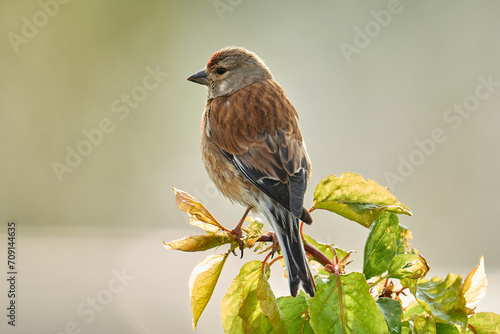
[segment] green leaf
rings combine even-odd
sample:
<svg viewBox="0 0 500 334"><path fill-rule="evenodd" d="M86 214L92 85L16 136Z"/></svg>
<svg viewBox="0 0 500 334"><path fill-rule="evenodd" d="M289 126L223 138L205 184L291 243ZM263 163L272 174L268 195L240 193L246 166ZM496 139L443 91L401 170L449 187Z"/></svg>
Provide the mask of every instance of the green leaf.
<svg viewBox="0 0 500 334"><path fill-rule="evenodd" d="M333 246L335 244L327 244L318 242L308 235L304 234L304 238L307 242L309 244L315 247L325 255L328 259L332 260L334 257L334 253L332 247L334 247L339 261L349 254L346 250L339 248ZM320 275L330 275L330 273L324 269L324 265L316 261L310 261L310 265L314 267ZM345 267L345 263L340 264ZM338 269L342 270L341 268Z"/></svg>
<svg viewBox="0 0 500 334"><path fill-rule="evenodd" d="M197 323L212 295L229 252L225 254L211 255L206 258L195 267L192 272L189 281L189 288L191 303L191 310L193 317L193 330L196 330Z"/></svg>
<svg viewBox="0 0 500 334"><path fill-rule="evenodd" d="M314 209L323 209L334 212L358 223L366 227L370 226L374 219L378 217L384 210L397 213L401 213L411 215L411 211L403 204L398 201L389 191L372 180L366 180L361 176L351 172L346 172L339 177L331 175L324 179L317 185L314 195Z"/></svg>
<svg viewBox="0 0 500 334"><path fill-rule="evenodd" d="M367 279L375 276L379 276L387 270L392 260L396 254L397 248L396 238L399 232L399 222L397 214L389 212L381 214L370 227L370 232L365 244L364 255L363 272Z"/></svg>
<svg viewBox="0 0 500 334"><path fill-rule="evenodd" d="M369 287L363 274L354 272L346 275L332 275L325 279L317 279L317 295L313 298L308 299L310 307L310 325L316 333L354 333L358 334L369 333L385 333L389 331L383 315L369 292Z"/></svg>
<svg viewBox="0 0 500 334"><path fill-rule="evenodd" d="M401 333L401 323L403 310L400 302L396 300L389 298L378 298L376 303L382 312L385 318L387 324L389 328L391 334L397 333L397 334Z"/></svg>
<svg viewBox="0 0 500 334"><path fill-rule="evenodd" d="M262 274L257 286L257 297L259 300L262 311L269 320L270 321L275 333L282 334L288 333L286 325L282 314L278 305L277 300L269 284L267 275L263 273Z"/></svg>
<svg viewBox="0 0 500 334"><path fill-rule="evenodd" d="M421 279L418 284L416 297L418 302L423 308L431 311L433 316L449 324L457 325L461 328L465 328L467 324L467 316L465 306L465 299L462 293L461 285L462 281L460 275L455 275L450 273L445 280L439 277L435 277L430 280Z"/></svg>
<svg viewBox="0 0 500 334"><path fill-rule="evenodd" d="M449 324L438 322L436 322L436 328L437 334L460 334L460 332L458 328L456 326Z"/></svg>
<svg viewBox="0 0 500 334"><path fill-rule="evenodd" d="M416 294L417 289L418 279L405 278L401 278L400 281L400 282L403 287L404 288L408 288L411 293L415 296Z"/></svg>
<svg viewBox="0 0 500 334"><path fill-rule="evenodd" d="M256 281L260 275L261 262L257 261L252 261L247 263L241 268L240 272L233 280L229 288L223 298L221 304L221 315L225 334L226 333L243 334L244 332L242 325L242 319L238 316L240 309L248 296L249 292L253 285L257 285ZM246 281L245 278L249 278Z"/></svg>
<svg viewBox="0 0 500 334"><path fill-rule="evenodd" d="M419 315L427 312L425 310L417 301L413 300L405 309L405 318L414 318Z"/></svg>
<svg viewBox="0 0 500 334"><path fill-rule="evenodd" d="M309 306L306 299L305 294L301 291L297 297L287 296L278 298L278 304L281 310L286 324L286 328L288 333L306 334L314 334L309 322Z"/></svg>
<svg viewBox="0 0 500 334"><path fill-rule="evenodd" d="M336 250L338 258L341 259L346 256L349 252L343 249L335 247L334 246L334 244L328 244L319 242L312 238L311 236L304 234L304 238L307 242L308 243L315 247L323 253L331 260L334 256L332 249L333 246Z"/></svg>
<svg viewBox="0 0 500 334"><path fill-rule="evenodd" d="M436 327L436 323L435 319L431 316L426 314L424 315L420 315L414 318L413 321L413 333L418 334L436 334L437 332Z"/></svg>
<svg viewBox="0 0 500 334"><path fill-rule="evenodd" d="M272 333L274 332L272 324L270 320L262 309L260 301L258 297L258 286L260 285L261 275L259 277L255 283L256 283L249 291L240 308L238 315L242 320L242 327L244 333Z"/></svg>
<svg viewBox="0 0 500 334"><path fill-rule="evenodd" d="M413 334L430 334L434 333L441 334L460 334L459 330L454 325L438 322L429 314L421 314L423 315L416 316L413 321Z"/></svg>
<svg viewBox="0 0 500 334"><path fill-rule="evenodd" d="M429 269L425 258L419 254L399 254L393 258L389 266L388 272L388 276L392 278L404 279L405 278L415 279L420 278L425 276Z"/></svg>
<svg viewBox="0 0 500 334"><path fill-rule="evenodd" d="M403 323L402 321L401 332L403 334L412 334L411 329L410 322L408 321L404 321Z"/></svg>
<svg viewBox="0 0 500 334"><path fill-rule="evenodd" d="M426 313L421 314L412 316L413 333L418 334L436 333L439 334L460 334L460 332L456 326L450 324L439 322L434 318L430 315Z"/></svg>
<svg viewBox="0 0 500 334"><path fill-rule="evenodd" d="M187 237L169 242L170 243L163 242L165 247L168 249L179 250L188 252L192 252L203 251L226 244L234 241L234 238L225 232L218 234L195 235Z"/></svg>
<svg viewBox="0 0 500 334"><path fill-rule="evenodd" d="M258 297L258 287L264 276L262 272L262 262L258 261L250 261L244 265L237 276L232 282L221 303L221 313L224 331L225 333L236 334L240 333L244 334L251 333L270 333L274 332L271 322L262 309L260 301Z"/></svg>
<svg viewBox="0 0 500 334"><path fill-rule="evenodd" d="M493 333L500 334L500 315L496 314L492 312L482 312L472 315L469 319L469 327L473 328L476 334L495 334Z"/></svg>
<svg viewBox="0 0 500 334"><path fill-rule="evenodd" d="M399 225L399 231L396 240L398 248L397 250L397 254L399 254L412 253L412 254L416 253L412 246L411 246L410 242L413 238L411 231L407 228L401 225Z"/></svg>

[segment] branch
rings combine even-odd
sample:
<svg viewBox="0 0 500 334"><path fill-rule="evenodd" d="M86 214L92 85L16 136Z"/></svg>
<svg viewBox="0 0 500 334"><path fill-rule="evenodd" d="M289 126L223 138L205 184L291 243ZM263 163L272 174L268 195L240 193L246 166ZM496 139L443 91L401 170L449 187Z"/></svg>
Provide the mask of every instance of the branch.
<svg viewBox="0 0 500 334"><path fill-rule="evenodd" d="M308 243L305 243L304 246L306 252L310 254L313 258L324 266L328 265L326 264L331 264L332 262L326 255L314 246Z"/></svg>
<svg viewBox="0 0 500 334"><path fill-rule="evenodd" d="M314 246L310 244L305 242L304 245L305 251L314 259L320 263L324 266L328 264L331 264L331 260L323 253L317 248ZM258 242L273 242L273 236L269 234L267 234L259 237Z"/></svg>

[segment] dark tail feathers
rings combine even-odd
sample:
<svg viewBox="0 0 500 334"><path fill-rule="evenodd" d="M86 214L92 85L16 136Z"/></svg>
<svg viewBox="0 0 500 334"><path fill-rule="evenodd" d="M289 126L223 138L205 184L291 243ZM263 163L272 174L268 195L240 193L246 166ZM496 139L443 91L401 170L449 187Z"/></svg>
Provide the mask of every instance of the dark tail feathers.
<svg viewBox="0 0 500 334"><path fill-rule="evenodd" d="M316 289L313 277L308 266L307 259L299 229L299 223L298 218L294 217L290 212L277 203L267 209L269 209L270 217L267 217L270 221L279 241L287 269L290 291L291 295L295 297L298 291L299 283L302 283L303 290L311 296L314 296Z"/></svg>

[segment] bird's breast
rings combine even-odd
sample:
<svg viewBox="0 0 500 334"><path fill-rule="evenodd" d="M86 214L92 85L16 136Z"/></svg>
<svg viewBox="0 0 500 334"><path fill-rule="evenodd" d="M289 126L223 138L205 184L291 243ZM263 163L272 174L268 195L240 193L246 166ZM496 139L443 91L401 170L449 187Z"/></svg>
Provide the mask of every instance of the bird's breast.
<svg viewBox="0 0 500 334"><path fill-rule="evenodd" d="M202 158L206 171L210 178L214 183L217 189L226 197L232 201L248 207L256 207L256 197L260 196L258 189L245 179L245 178L232 164L223 154L218 146L214 142L204 131L202 134L201 147Z"/></svg>

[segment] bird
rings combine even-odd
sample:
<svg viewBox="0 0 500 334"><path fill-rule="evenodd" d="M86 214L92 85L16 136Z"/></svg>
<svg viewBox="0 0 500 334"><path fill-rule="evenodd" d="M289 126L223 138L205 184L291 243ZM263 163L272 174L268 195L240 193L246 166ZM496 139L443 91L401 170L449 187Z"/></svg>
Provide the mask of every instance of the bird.
<svg viewBox="0 0 500 334"><path fill-rule="evenodd" d="M201 122L201 148L202 158L206 171L218 190L232 202L239 203L247 208L238 225L240 227L249 211L259 211L269 222L278 240L285 263L291 295L296 298L300 284L307 294L314 296L316 289L315 282L307 261L299 225L299 220L311 225L313 219L307 209L303 207L304 196L311 173L311 165L304 141L298 126L298 114L286 95L283 89L275 80L269 69L257 54L242 47L226 47L217 51L213 54L204 68L189 77L189 81L207 86L208 94Z"/></svg>

